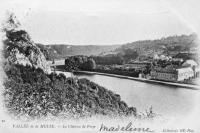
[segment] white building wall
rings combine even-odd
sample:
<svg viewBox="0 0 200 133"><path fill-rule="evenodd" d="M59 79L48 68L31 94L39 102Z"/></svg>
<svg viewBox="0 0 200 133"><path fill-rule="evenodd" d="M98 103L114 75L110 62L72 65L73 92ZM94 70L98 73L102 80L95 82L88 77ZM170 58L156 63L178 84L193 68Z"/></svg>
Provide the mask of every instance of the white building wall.
<svg viewBox="0 0 200 133"><path fill-rule="evenodd" d="M178 77L177 81L185 81L183 80L188 79L194 77L194 72L192 68L191 67L187 67L185 68L181 68L177 69L178 73Z"/></svg>

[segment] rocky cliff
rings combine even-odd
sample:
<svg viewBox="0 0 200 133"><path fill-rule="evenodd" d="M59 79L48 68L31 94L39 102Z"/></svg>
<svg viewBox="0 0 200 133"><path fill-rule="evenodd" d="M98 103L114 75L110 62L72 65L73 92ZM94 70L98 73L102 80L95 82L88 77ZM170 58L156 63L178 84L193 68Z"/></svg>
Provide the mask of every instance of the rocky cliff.
<svg viewBox="0 0 200 133"><path fill-rule="evenodd" d="M4 30L6 34L6 38L4 41L4 53L6 60L6 65L13 64L20 64L25 66L27 65L32 66L36 68L41 68L46 73L50 73L51 71L50 67L47 62L45 57L38 47L35 44L31 39L28 33L24 30L20 29L20 25L13 15L11 15L8 20L7 23L9 25L5 26Z"/></svg>

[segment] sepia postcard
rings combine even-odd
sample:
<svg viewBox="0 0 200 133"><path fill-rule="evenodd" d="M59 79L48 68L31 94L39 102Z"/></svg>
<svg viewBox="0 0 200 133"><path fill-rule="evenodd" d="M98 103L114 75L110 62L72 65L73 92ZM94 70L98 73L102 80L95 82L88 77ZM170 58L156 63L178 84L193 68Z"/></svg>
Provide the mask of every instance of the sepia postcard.
<svg viewBox="0 0 200 133"><path fill-rule="evenodd" d="M105 133L149 133L200 133L200 16L200 1L196 0L184 1L186 0L0 0L0 48L1 52L0 57L0 133L83 133L96 133L100 132Z"/></svg>

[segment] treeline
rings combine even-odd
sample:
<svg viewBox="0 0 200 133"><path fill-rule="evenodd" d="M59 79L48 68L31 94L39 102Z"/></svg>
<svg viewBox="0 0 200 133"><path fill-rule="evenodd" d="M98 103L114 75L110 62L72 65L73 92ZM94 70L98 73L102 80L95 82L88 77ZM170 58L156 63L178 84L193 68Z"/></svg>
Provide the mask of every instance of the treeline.
<svg viewBox="0 0 200 133"><path fill-rule="evenodd" d="M118 54L113 54L101 56L91 56L98 65L111 65L115 64L117 65L121 65L137 58L138 56L138 55L137 51L136 51L132 49L125 49L124 53Z"/></svg>
<svg viewBox="0 0 200 133"><path fill-rule="evenodd" d="M5 70L7 77L4 83L5 87L5 93L4 91L5 99L5 104L9 111L16 116L25 116L33 118L40 118L46 116L51 115L55 116L64 115L63 117L74 117L72 118L86 117L96 115L121 116L127 116L131 115L135 116L137 115L136 108L132 107L128 107L126 103L121 100L120 95L114 93L86 79L66 78L63 74L59 74L52 73L48 75L44 73L42 69L37 69L33 67L28 66L16 65L12 65Z"/></svg>
<svg viewBox="0 0 200 133"><path fill-rule="evenodd" d="M111 65L116 64L120 65L123 64L124 60L122 56L118 55L111 55L109 56L91 56L94 60L96 63L96 64L101 65Z"/></svg>
<svg viewBox="0 0 200 133"><path fill-rule="evenodd" d="M74 70L90 70L88 71L96 70L96 66L99 65L121 65L125 63L125 60L129 60L131 59L126 53L125 55L121 56L123 55L117 55L101 56L89 56L91 57L80 55L68 57L65 60L65 70L69 71ZM128 53L131 55L133 54Z"/></svg>
<svg viewBox="0 0 200 133"><path fill-rule="evenodd" d="M72 56L65 59L65 70L69 71L78 70L92 70L96 68L96 64L94 60L92 60L94 59L86 56Z"/></svg>

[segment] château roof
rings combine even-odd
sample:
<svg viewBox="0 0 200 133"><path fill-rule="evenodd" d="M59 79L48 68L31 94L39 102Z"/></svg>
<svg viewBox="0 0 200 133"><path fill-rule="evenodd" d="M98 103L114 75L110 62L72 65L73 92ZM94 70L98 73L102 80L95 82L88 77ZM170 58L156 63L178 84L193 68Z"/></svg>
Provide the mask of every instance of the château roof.
<svg viewBox="0 0 200 133"><path fill-rule="evenodd" d="M184 66L191 66L192 67L193 66L197 66L198 64L193 60L187 60L181 65Z"/></svg>

